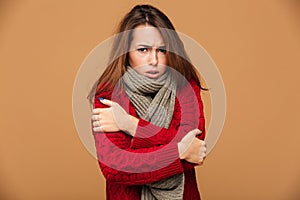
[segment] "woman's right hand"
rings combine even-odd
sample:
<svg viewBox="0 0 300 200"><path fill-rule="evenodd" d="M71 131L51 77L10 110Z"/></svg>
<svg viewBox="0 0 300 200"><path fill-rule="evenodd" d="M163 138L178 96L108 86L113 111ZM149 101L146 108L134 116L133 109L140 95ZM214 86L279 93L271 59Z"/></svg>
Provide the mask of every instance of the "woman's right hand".
<svg viewBox="0 0 300 200"><path fill-rule="evenodd" d="M198 164L202 164L203 161L206 156L206 145L205 141L196 138L196 134L197 135L201 134L201 131L198 129L194 129L186 134L183 138L178 144L178 147L180 159L183 159L189 162Z"/></svg>
<svg viewBox="0 0 300 200"><path fill-rule="evenodd" d="M103 104L108 106L108 108L97 108L93 109L92 122L93 120L93 131L98 132L116 132L121 130L124 131L133 136L135 135L136 129L139 121L137 118L130 115L117 103L107 99L102 99L99 101Z"/></svg>

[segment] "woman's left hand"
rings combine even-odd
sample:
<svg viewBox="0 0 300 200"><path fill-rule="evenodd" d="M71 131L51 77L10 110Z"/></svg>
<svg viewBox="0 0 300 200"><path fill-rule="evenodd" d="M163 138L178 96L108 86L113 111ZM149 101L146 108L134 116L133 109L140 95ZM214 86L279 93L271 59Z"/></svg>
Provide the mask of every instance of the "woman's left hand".
<svg viewBox="0 0 300 200"><path fill-rule="evenodd" d="M93 109L92 122L93 120L93 130L96 132L110 132L125 131L131 135L133 136L135 133L138 123L138 119L128 114L118 103L111 101L107 99L104 99L100 101L100 102L110 107L106 108L99 108Z"/></svg>

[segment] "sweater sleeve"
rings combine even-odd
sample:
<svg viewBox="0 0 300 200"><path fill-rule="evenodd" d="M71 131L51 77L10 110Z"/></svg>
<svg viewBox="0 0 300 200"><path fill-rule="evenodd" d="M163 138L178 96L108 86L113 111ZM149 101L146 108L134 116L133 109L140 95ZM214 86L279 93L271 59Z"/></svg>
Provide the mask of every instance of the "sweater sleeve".
<svg viewBox="0 0 300 200"><path fill-rule="evenodd" d="M93 132L99 165L103 174L107 181L131 185L141 185L161 180L163 179L183 172L183 168L178 154L177 143L171 143L159 146L135 149L130 147L132 137L120 131L119 132L109 133L99 133ZM107 106L100 103L98 99L99 95L95 97L95 108L103 108ZM102 93L101 97L106 97Z"/></svg>
<svg viewBox="0 0 300 200"><path fill-rule="evenodd" d="M205 137L205 121L203 109L203 103L200 94L200 87L195 81L191 81L189 85L181 89L181 91L177 94L176 105L177 105L174 110L174 114L169 129L159 127L154 125L147 121L143 119L139 119L138 129L137 127L136 133L131 142L131 147L135 149L147 147L152 147L160 145L168 144L172 141L179 142L185 134L194 129L197 128L202 131L202 134L197 136L198 138L203 140Z"/></svg>

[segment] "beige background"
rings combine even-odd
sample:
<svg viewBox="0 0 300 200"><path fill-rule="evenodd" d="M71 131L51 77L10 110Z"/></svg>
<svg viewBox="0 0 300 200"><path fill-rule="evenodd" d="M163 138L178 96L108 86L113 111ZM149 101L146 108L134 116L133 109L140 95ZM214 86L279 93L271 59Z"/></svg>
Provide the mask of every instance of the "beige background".
<svg viewBox="0 0 300 200"><path fill-rule="evenodd" d="M259 199L266 200L296 200L300 198L300 140L299 122L300 104L300 95L298 85L300 61L300 3L296 0L230 0L226 1L178 0L156 0L149 2L165 12L173 22L178 30L192 37L208 51L218 66L225 84L227 95L227 116L223 132L216 146L206 160L205 165L197 169L199 186L204 200L241 200ZM0 88L1 94L0 135L0 200L48 200L56 199L63 200L104 199L105 184L96 161L86 150L78 137L72 117L72 91L77 71L87 54L99 43L111 35L122 16L137 3L146 1L115 0L106 2L70 0L57 1L43 0L0 0L0 63L1 69Z"/></svg>

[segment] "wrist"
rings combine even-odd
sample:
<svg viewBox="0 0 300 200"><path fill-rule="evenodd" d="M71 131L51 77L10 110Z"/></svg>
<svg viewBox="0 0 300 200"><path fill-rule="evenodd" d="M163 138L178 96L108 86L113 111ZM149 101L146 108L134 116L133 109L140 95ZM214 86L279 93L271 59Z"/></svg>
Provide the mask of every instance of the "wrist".
<svg viewBox="0 0 300 200"><path fill-rule="evenodd" d="M184 149L185 151L184 145L180 142L178 143L177 144L179 156L180 159L185 159L184 156Z"/></svg>
<svg viewBox="0 0 300 200"><path fill-rule="evenodd" d="M136 132L137 127L139 122L139 119L133 116L129 115L130 120L131 122L128 128L127 132L129 132L131 136L134 136Z"/></svg>

